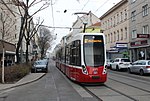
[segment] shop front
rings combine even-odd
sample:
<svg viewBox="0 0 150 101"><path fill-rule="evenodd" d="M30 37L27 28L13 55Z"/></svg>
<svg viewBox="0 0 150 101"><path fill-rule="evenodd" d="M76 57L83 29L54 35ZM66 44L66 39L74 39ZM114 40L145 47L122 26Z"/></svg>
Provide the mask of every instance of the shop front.
<svg viewBox="0 0 150 101"><path fill-rule="evenodd" d="M15 60L15 56L16 52L15 54L16 49L15 45L7 42L5 41L0 40L0 60L1 58L0 66L2 66L2 61L3 57L2 53L3 55L3 43L4 45L4 55L5 53L4 60L5 58L4 63L5 66L9 66L13 64L14 64Z"/></svg>
<svg viewBox="0 0 150 101"><path fill-rule="evenodd" d="M115 46L110 48L110 50L107 50L107 58L110 59L114 60L116 58L129 58L128 44L126 43L116 43L116 45Z"/></svg>
<svg viewBox="0 0 150 101"><path fill-rule="evenodd" d="M150 59L150 45L148 44L148 40L139 40L137 41L131 42L130 45L130 59L133 61L139 60L143 60Z"/></svg>

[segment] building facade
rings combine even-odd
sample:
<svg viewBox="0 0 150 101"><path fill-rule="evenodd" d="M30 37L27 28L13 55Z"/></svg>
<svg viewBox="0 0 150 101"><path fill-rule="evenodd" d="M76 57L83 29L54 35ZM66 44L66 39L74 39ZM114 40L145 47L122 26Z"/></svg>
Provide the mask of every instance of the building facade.
<svg viewBox="0 0 150 101"><path fill-rule="evenodd" d="M128 0L122 0L110 9L104 14L100 17L101 23L101 27L105 35L106 39L107 58L109 59L113 59L119 57L124 57L128 58L129 56L128 43L129 45L129 34L128 32L129 28L128 11L129 10L128 7Z"/></svg>
<svg viewBox="0 0 150 101"><path fill-rule="evenodd" d="M4 64L5 66L9 65L7 63L9 60L9 63L13 64L15 61L15 52L16 48L15 46L17 34L17 25L16 21L17 21L15 13L12 11L16 11L16 6L11 4L13 3L9 0L1 0L0 3L0 48L1 46L0 52L0 56L1 62L3 58L2 59L3 49L4 49L5 56L4 57L5 58L4 62L5 60Z"/></svg>
<svg viewBox="0 0 150 101"><path fill-rule="evenodd" d="M130 24L129 31L130 35L129 38L130 36L130 41L129 48L131 56L130 57L131 60L134 61L141 59L150 59L150 36L149 38L150 34L150 9L149 11L150 5L150 0L129 0L129 26Z"/></svg>

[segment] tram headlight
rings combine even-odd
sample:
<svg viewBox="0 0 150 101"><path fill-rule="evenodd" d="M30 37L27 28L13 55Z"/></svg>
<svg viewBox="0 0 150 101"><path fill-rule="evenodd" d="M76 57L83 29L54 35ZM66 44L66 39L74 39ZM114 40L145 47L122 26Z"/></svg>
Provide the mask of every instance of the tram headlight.
<svg viewBox="0 0 150 101"><path fill-rule="evenodd" d="M83 64L82 66L82 70L83 74L86 74L87 76L88 73L86 68Z"/></svg>
<svg viewBox="0 0 150 101"><path fill-rule="evenodd" d="M103 74L107 74L107 66L105 66L103 70Z"/></svg>

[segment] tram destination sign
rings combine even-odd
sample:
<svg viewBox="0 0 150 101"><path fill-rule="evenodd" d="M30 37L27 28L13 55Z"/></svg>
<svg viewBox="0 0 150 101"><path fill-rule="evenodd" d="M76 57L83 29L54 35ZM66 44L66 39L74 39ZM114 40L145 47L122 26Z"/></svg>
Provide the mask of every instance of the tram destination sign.
<svg viewBox="0 0 150 101"><path fill-rule="evenodd" d="M150 38L150 35L148 34L137 34L137 38Z"/></svg>
<svg viewBox="0 0 150 101"><path fill-rule="evenodd" d="M84 43L98 43L96 42L100 43L103 41L101 40L94 40L90 39L86 39L85 38Z"/></svg>

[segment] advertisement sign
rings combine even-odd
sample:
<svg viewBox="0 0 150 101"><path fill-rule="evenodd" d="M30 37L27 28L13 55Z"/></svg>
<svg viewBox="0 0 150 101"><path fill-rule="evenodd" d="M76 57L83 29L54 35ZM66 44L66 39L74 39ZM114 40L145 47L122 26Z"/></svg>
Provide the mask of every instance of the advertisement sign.
<svg viewBox="0 0 150 101"><path fill-rule="evenodd" d="M127 48L127 46L128 48L127 43L116 43L116 48Z"/></svg>
<svg viewBox="0 0 150 101"><path fill-rule="evenodd" d="M150 36L149 34L137 34L137 38L149 38Z"/></svg>

